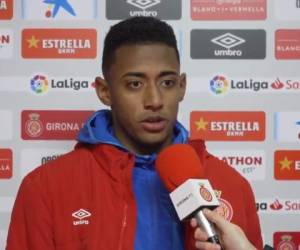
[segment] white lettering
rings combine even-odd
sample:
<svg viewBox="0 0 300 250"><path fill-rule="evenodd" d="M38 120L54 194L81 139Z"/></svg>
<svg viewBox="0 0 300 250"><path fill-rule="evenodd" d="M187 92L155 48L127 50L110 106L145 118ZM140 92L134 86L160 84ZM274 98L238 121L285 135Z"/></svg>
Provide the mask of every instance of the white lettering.
<svg viewBox="0 0 300 250"><path fill-rule="evenodd" d="M233 5L237 4L241 4L241 1L243 0L218 0L216 1L218 5L221 5L225 3L226 4L233 4Z"/></svg>
<svg viewBox="0 0 300 250"><path fill-rule="evenodd" d="M68 123L64 122L58 123L59 122L55 122L53 123L46 123L46 130L49 131L79 131L79 125L76 123Z"/></svg>
<svg viewBox="0 0 300 250"><path fill-rule="evenodd" d="M300 51L300 46L297 46L288 45L284 46L279 46L275 47L277 48L277 51L284 52L296 52Z"/></svg>
<svg viewBox="0 0 300 250"><path fill-rule="evenodd" d="M194 6L193 8L193 12L198 13L209 12L213 13L211 12L216 12L217 8L216 10L216 7L198 7Z"/></svg>
<svg viewBox="0 0 300 250"><path fill-rule="evenodd" d="M244 132L236 131L227 131L226 135L229 136L233 136L231 137L236 136L240 137L238 136L244 136Z"/></svg>
<svg viewBox="0 0 300 250"><path fill-rule="evenodd" d="M250 7L252 6L244 7L238 6L234 6L229 8L230 12L241 13L246 12L250 13L254 13L265 12L265 9L262 7Z"/></svg>
<svg viewBox="0 0 300 250"><path fill-rule="evenodd" d="M0 171L9 171L10 170L10 166L5 164L1 165L0 166Z"/></svg>
<svg viewBox="0 0 300 250"><path fill-rule="evenodd" d="M300 161L295 161L295 170L299 171L300 169Z"/></svg>
<svg viewBox="0 0 300 250"><path fill-rule="evenodd" d="M58 53L61 54L75 54L75 49L58 49Z"/></svg>
<svg viewBox="0 0 300 250"><path fill-rule="evenodd" d="M242 51L240 50L231 50L227 49L229 50L215 50L214 52L215 56L242 56Z"/></svg>
<svg viewBox="0 0 300 250"><path fill-rule="evenodd" d="M3 1L0 1L0 10L7 10L7 4L5 0L1 0Z"/></svg>
<svg viewBox="0 0 300 250"><path fill-rule="evenodd" d="M249 131L259 131L259 123L257 122L238 122L216 121L212 121L211 124L211 131L242 131L240 132Z"/></svg>
<svg viewBox="0 0 300 250"><path fill-rule="evenodd" d="M130 11L130 16L132 17L139 16L143 16L150 17L148 16L155 17L156 17L158 13L156 12L158 11L148 11L145 10L141 11Z"/></svg>
<svg viewBox="0 0 300 250"><path fill-rule="evenodd" d="M82 224L88 225L89 223L89 221L87 220L81 220L77 221L73 221L73 225L76 225L74 226L79 225L84 225Z"/></svg>
<svg viewBox="0 0 300 250"><path fill-rule="evenodd" d="M50 48L61 49L87 49L91 48L91 45L90 40L86 39L87 40L77 39L78 40L72 39L63 40L55 39L46 39L42 40L42 47L46 49L52 49Z"/></svg>

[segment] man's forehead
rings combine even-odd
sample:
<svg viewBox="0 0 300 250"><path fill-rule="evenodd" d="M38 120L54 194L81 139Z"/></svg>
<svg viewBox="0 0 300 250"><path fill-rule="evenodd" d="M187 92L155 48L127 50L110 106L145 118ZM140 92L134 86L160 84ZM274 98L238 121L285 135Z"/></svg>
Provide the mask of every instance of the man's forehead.
<svg viewBox="0 0 300 250"><path fill-rule="evenodd" d="M172 53L173 52L175 56L176 54L176 52L174 48L163 43L158 43L148 42L144 42L146 43L128 44L122 45L118 48L116 49L115 54L119 54L128 52L130 53L134 52L136 53L148 51L157 50L162 50L167 51Z"/></svg>
<svg viewBox="0 0 300 250"><path fill-rule="evenodd" d="M125 74L129 72L138 73L143 73L150 72L150 70L155 71L157 75L161 72L172 71L178 73L180 66L177 58L175 49L167 45L159 43L149 43L145 44L123 45L116 50L113 59L110 69L110 73L115 74L111 71L117 71L122 74Z"/></svg>

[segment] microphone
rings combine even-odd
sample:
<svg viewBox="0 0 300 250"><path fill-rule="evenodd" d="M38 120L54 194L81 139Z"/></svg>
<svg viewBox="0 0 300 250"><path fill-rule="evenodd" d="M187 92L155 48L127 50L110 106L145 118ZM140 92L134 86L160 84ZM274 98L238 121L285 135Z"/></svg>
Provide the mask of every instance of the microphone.
<svg viewBox="0 0 300 250"><path fill-rule="evenodd" d="M208 235L208 241L214 243L221 245L219 239L215 231L213 225L207 220L202 210L207 208L212 210L219 206L219 202L208 180L204 178L204 169L194 148L187 144L174 144L164 149L158 156L156 162L156 169L162 181L170 193L170 197L180 220L189 219L193 217L196 218L197 222Z"/></svg>

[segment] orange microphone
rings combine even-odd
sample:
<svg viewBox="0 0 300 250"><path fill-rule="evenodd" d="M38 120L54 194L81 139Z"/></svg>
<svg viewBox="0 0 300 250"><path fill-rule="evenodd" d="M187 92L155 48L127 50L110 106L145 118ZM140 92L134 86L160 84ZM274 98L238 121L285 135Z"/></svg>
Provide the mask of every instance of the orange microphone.
<svg viewBox="0 0 300 250"><path fill-rule="evenodd" d="M205 208L214 209L219 206L219 202L208 180L204 178L204 169L194 148L187 144L174 144L164 149L158 156L156 162L156 169L161 179L168 190L173 204L180 220L188 219L194 217L203 230L205 230L208 236L208 241L213 243L220 244L218 237L213 227L203 214L202 210Z"/></svg>

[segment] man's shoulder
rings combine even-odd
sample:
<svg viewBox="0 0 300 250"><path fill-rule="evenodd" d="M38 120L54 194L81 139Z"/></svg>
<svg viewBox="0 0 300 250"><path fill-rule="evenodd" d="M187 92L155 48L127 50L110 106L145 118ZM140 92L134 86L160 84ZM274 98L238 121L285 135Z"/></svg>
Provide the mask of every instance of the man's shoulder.
<svg viewBox="0 0 300 250"><path fill-rule="evenodd" d="M112 165L112 159L116 159L122 157L124 158L124 153L123 153L112 145L100 144L94 144L96 145L88 144L78 144L75 149L61 156L54 160L48 162L38 167L28 174L24 179L25 182L41 182L45 183L56 182L66 182L72 179L84 178L93 174L101 169L109 169Z"/></svg>
<svg viewBox="0 0 300 250"><path fill-rule="evenodd" d="M54 160L52 160L44 164L39 166L29 173L24 179L25 182L34 182L55 179L62 177L67 176L73 172L82 169L80 168L85 168L90 164L88 164L92 159L92 155L90 151L86 148L82 147L83 148L78 148L71 151L61 156Z"/></svg>
<svg viewBox="0 0 300 250"><path fill-rule="evenodd" d="M205 165L205 171L208 179L209 179L213 182L224 187L227 186L228 188L232 188L236 189L238 187L242 190L247 190L250 188L250 184L248 180L243 176L232 166L231 166L226 162L207 152L204 165Z"/></svg>
<svg viewBox="0 0 300 250"><path fill-rule="evenodd" d="M248 182L242 175L226 162L220 159L212 154L208 152L205 146L205 141L201 140L193 140L188 143L192 145L198 154L201 161L205 169L206 177L210 179L222 179L222 181L226 180L235 185L238 184L243 185L241 184L246 184L246 186Z"/></svg>

